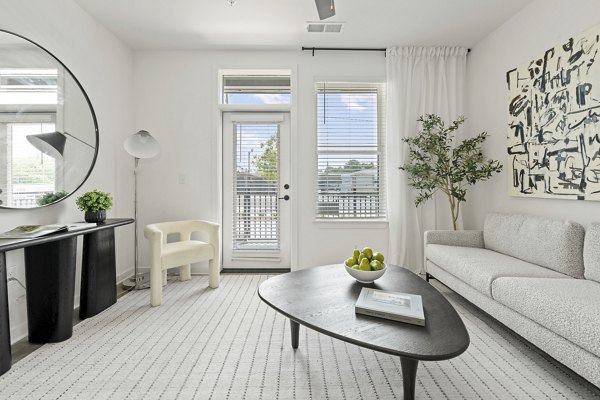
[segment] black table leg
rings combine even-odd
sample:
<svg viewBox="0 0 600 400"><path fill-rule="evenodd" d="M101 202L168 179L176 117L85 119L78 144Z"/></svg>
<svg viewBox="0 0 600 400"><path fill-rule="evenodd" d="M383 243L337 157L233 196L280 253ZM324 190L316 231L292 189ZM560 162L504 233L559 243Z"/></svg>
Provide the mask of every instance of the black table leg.
<svg viewBox="0 0 600 400"><path fill-rule="evenodd" d="M9 315L8 301L7 278L7 270L5 253L0 251L0 376L11 368L12 361L11 350Z"/></svg>
<svg viewBox="0 0 600 400"><path fill-rule="evenodd" d="M400 357L401 362L401 366L403 381L403 388L404 400L413 400L415 397L416 375L418 366L418 360L402 357Z"/></svg>
<svg viewBox="0 0 600 400"><path fill-rule="evenodd" d="M116 270L114 229L106 229L84 235L82 261L82 273L80 297L80 318L85 319L96 315L116 303L117 296L116 291Z"/></svg>
<svg viewBox="0 0 600 400"><path fill-rule="evenodd" d="M72 336L76 258L77 237L73 237L25 248L25 261L29 342L34 343L44 343L64 341Z"/></svg>
<svg viewBox="0 0 600 400"><path fill-rule="evenodd" d="M290 319L291 337L292 348L297 349L299 344L299 323Z"/></svg>

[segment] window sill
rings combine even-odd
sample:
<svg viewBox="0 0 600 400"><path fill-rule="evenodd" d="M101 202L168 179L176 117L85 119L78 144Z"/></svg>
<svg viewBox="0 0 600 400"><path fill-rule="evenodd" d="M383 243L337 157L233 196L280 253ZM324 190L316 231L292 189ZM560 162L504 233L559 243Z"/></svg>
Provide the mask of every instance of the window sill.
<svg viewBox="0 0 600 400"><path fill-rule="evenodd" d="M321 229L387 229L389 224L387 220L327 220L317 219L312 222Z"/></svg>

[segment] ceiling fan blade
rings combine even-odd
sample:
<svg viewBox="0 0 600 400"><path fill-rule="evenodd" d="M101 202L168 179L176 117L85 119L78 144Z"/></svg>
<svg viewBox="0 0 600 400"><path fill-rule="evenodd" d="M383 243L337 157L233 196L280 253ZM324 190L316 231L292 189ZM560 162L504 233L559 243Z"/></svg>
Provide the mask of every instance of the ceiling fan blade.
<svg viewBox="0 0 600 400"><path fill-rule="evenodd" d="M322 20L329 18L335 15L335 9L334 0L315 0L316 5L319 16L319 19Z"/></svg>

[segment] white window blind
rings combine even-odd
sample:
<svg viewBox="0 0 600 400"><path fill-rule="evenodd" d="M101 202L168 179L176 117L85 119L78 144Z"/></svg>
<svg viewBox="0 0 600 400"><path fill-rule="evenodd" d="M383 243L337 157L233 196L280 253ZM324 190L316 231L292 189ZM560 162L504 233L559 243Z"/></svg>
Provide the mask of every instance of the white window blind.
<svg viewBox="0 0 600 400"><path fill-rule="evenodd" d="M385 218L384 161L384 149L383 145L385 124L384 117L385 93L383 84L371 83L346 83L320 82L316 84L317 104L317 172L316 219L349 219L353 220L380 219Z"/></svg>

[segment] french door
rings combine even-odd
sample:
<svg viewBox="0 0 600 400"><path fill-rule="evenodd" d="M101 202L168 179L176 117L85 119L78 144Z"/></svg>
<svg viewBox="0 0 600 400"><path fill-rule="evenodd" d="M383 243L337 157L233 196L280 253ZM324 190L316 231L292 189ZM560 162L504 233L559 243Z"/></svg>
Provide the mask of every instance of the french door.
<svg viewBox="0 0 600 400"><path fill-rule="evenodd" d="M290 118L287 112L224 112L223 117L223 253L223 268L264 269L290 267L291 192L290 187Z"/></svg>

